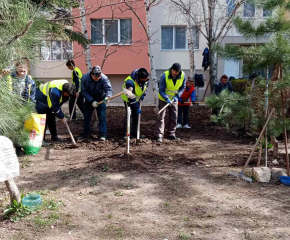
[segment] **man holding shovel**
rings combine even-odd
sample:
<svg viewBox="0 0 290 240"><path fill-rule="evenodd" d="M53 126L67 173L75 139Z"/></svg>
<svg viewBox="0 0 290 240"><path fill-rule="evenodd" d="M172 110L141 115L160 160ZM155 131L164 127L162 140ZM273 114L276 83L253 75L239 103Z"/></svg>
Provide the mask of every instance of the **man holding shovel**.
<svg viewBox="0 0 290 240"><path fill-rule="evenodd" d="M132 114L132 132L131 136L136 138L137 134L138 120L138 115L142 113L141 112L140 106L142 100L143 101L146 94L145 92L149 85L149 75L148 71L144 68L134 70L131 74L131 75L126 78L122 87L123 91L128 93L121 96L124 102L125 107L126 111L126 115L124 121L123 129L124 133L124 140L126 139L127 125L127 106L130 106ZM140 134L140 138L145 138L145 136Z"/></svg>
<svg viewBox="0 0 290 240"><path fill-rule="evenodd" d="M84 108L84 116L83 135L81 138L88 140L90 138L95 139L90 133L90 126L91 118L95 108L97 112L97 116L99 120L99 132L101 141L105 141L107 137L107 132L106 109L106 103L108 103L108 99L112 96L113 90L110 82L107 76L102 73L100 66L94 66L90 72L82 76L82 89L81 87L82 94L85 99ZM102 103L100 104L97 103L102 101Z"/></svg>
<svg viewBox="0 0 290 240"><path fill-rule="evenodd" d="M178 63L174 63L170 69L166 71L162 74L160 79L159 94L158 96L159 100L159 110L165 110L159 112L157 118L157 122L156 126L157 130L157 141L161 143L164 136L165 120L166 109L163 108L166 106L169 112L168 138L168 139L173 140L181 140L175 136L178 114L178 99L182 94L185 89L186 85L186 77L185 73L181 69L181 65Z"/></svg>
<svg viewBox="0 0 290 240"><path fill-rule="evenodd" d="M84 99L81 93L81 82L82 74L81 70L77 67L76 68L75 64L73 60L68 60L66 64L67 68L70 70L72 70L72 83L75 85L76 89L76 95L75 97L71 97L69 103L69 110L71 117L71 119L76 120L76 116L75 105L76 103L82 113L83 115L84 113L84 109L83 107Z"/></svg>
<svg viewBox="0 0 290 240"><path fill-rule="evenodd" d="M55 81L48 82L39 86L36 90L36 109L37 113L42 114L46 114L46 123L50 131L51 135L51 140L58 141L62 142L64 140L57 136L57 132L56 125L55 116L59 118L65 125L67 121L62 111L61 107L69 98L75 96L76 93L75 86L66 80L53 80Z"/></svg>

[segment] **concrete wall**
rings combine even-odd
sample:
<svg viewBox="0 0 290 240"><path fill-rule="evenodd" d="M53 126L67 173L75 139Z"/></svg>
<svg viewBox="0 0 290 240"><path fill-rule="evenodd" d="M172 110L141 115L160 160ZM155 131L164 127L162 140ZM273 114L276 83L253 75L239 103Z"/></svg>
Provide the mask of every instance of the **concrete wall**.
<svg viewBox="0 0 290 240"><path fill-rule="evenodd" d="M35 65L31 65L31 74L34 79L44 80L45 79L49 81L57 79L71 79L71 74L72 74L71 70L67 69L66 65L66 61L40 61Z"/></svg>

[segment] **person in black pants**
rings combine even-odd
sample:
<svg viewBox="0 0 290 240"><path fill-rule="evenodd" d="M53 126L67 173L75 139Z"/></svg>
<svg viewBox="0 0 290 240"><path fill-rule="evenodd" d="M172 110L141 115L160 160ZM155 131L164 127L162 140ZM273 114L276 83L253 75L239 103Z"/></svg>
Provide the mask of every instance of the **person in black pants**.
<svg viewBox="0 0 290 240"><path fill-rule="evenodd" d="M129 106L131 110L132 124L132 129L131 134L132 138L137 136L138 116L141 112L140 107L140 100L144 100L146 93L145 93L149 85L149 75L148 71L144 68L140 68L133 71L130 76L127 77L124 81L122 88L131 93L132 93L132 97L128 97L128 96L124 94L121 96L124 102L126 113L124 120L123 128L124 136L124 140L126 139L127 127L127 107ZM140 134L140 138L145 138L145 136Z"/></svg>
<svg viewBox="0 0 290 240"><path fill-rule="evenodd" d="M67 68L70 70L72 70L72 82L75 86L76 90L76 96L71 97L69 103L69 112L71 116L73 113L72 120L76 120L76 110L72 113L76 97L77 99L77 103L76 103L83 115L84 115L84 105L83 107L84 102L84 98L81 92L81 82L82 74L81 70L77 67L76 68L75 64L73 60L68 60L66 64Z"/></svg>

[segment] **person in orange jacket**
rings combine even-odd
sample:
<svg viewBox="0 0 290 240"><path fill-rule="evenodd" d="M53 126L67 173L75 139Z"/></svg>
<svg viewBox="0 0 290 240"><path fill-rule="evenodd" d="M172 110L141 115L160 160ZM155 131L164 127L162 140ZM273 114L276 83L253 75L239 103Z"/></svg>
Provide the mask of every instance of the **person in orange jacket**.
<svg viewBox="0 0 290 240"><path fill-rule="evenodd" d="M191 78L189 78L186 83L186 88L181 96L181 97L178 98L178 115L177 128L187 128L187 129L191 128L188 124L188 119L190 106L191 102L193 105L196 100L196 94L194 84L194 80L191 80ZM183 118L183 126L182 123L182 116Z"/></svg>

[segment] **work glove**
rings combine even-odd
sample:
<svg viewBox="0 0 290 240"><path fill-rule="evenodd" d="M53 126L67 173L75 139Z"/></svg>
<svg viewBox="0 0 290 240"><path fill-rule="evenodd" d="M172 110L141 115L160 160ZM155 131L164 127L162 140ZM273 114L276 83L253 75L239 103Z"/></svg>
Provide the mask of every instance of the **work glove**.
<svg viewBox="0 0 290 240"><path fill-rule="evenodd" d="M64 118L60 120L65 124L67 123L67 119L64 117Z"/></svg>
<svg viewBox="0 0 290 240"><path fill-rule="evenodd" d="M193 100L192 105L195 105L197 103L194 101Z"/></svg>
<svg viewBox="0 0 290 240"><path fill-rule="evenodd" d="M137 115L142 113L140 108L138 108L137 111Z"/></svg>
<svg viewBox="0 0 290 240"><path fill-rule="evenodd" d="M177 102L178 100L177 96L176 98L175 96L173 99L173 102Z"/></svg>
<svg viewBox="0 0 290 240"><path fill-rule="evenodd" d="M76 98L80 97L79 96L79 92L76 93Z"/></svg>
<svg viewBox="0 0 290 240"><path fill-rule="evenodd" d="M170 107L172 103L170 99L168 97L167 102L169 105L170 103Z"/></svg>
<svg viewBox="0 0 290 240"><path fill-rule="evenodd" d="M143 102L145 95L143 94L140 98L140 100L142 100Z"/></svg>
<svg viewBox="0 0 290 240"><path fill-rule="evenodd" d="M95 100L92 104L92 105L94 108L98 107L98 102L96 101Z"/></svg>
<svg viewBox="0 0 290 240"><path fill-rule="evenodd" d="M103 101L103 103L107 104L109 101L107 97L105 97Z"/></svg>

